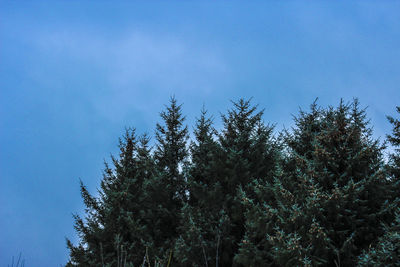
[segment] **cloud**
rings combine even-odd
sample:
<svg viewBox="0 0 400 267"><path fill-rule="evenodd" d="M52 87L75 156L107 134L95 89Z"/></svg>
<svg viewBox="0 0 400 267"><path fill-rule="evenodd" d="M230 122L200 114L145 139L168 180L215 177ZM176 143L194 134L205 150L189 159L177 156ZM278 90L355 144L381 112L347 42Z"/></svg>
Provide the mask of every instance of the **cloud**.
<svg viewBox="0 0 400 267"><path fill-rule="evenodd" d="M220 88L223 83L229 82L229 69L218 48L202 43L197 43L191 40L187 40L166 34L159 34L133 30L133 31L117 36L110 37L85 31L63 31L43 32L36 35L36 45L47 57L56 58L57 64L64 64L71 61L81 73L77 75L90 75L90 70L94 69L101 75L100 79L106 83L99 89L88 94L93 97L92 104L97 111L102 113L110 119L114 116L119 116L126 111L126 106L134 103L135 109L145 112L153 106L149 103L164 103L171 94L189 94L195 97L201 95L207 95ZM80 77L69 77L75 79Z"/></svg>

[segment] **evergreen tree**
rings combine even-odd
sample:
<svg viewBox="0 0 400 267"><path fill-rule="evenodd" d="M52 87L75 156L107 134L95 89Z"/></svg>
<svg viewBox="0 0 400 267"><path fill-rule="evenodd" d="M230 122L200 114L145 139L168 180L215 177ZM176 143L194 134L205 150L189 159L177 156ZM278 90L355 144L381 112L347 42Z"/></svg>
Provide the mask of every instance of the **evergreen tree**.
<svg viewBox="0 0 400 267"><path fill-rule="evenodd" d="M284 139L286 147L286 156L282 172L276 178L270 189L264 187L263 192L273 191L275 202L266 202L258 211L259 221L265 224L254 225L257 220L251 216L247 225L259 231L258 239L253 237L245 243L261 244L253 254L248 251L247 259L251 262L251 255L260 260L273 258L271 265L288 266L304 265L343 266L350 266L355 264L362 250L377 239L382 233L380 226L381 222L388 221L395 207L388 202L388 193L390 193L383 166L382 153L384 147L371 137L372 133L365 118L365 111L359 109L357 99L350 106L341 102L338 108L320 109L314 102L309 113L301 112L299 117L295 119L296 126L291 133L286 132ZM240 245L245 248L244 242Z"/></svg>
<svg viewBox="0 0 400 267"><path fill-rule="evenodd" d="M391 176L391 178L395 182L397 186L397 190L400 190L400 120L394 118L390 116L387 117L389 121L393 126L393 131L392 135L388 135L387 138L391 145L394 147L395 151L390 156L390 161L389 168ZM400 115L400 106L398 108L397 106L397 111ZM396 197L400 197L397 194Z"/></svg>
<svg viewBox="0 0 400 267"><path fill-rule="evenodd" d="M272 179L271 175L274 171L275 167L275 148L272 141L272 135L273 127L264 124L262 120L263 111L257 111L257 106L252 106L250 100L246 101L241 98L227 114L222 116L224 127L222 131L218 136L218 140L221 148L216 159L217 163L217 177L222 189L221 193L224 197L220 204L229 219L230 225L229 233L221 237L221 266L234 266L241 263L234 260L234 256L238 253L239 244L245 233L245 207L242 202L242 193L244 192L249 195L254 195L253 190L251 185L260 181L267 181Z"/></svg>
<svg viewBox="0 0 400 267"><path fill-rule="evenodd" d="M67 266L119 266L123 263L127 266L138 265L145 252L145 248L149 240L147 225L144 222L142 202L145 198L143 187L144 181L149 178L152 166L147 165L151 162L148 146L148 138L144 135L138 142L133 130L127 130L123 139L120 139L120 152L119 159L112 157L114 168L112 169L106 164L101 185L100 196L97 198L92 196L81 181L81 192L86 208L86 216L84 220L75 214L75 228L78 233L81 242L75 247L67 238L67 244L70 251L70 260Z"/></svg>
<svg viewBox="0 0 400 267"><path fill-rule="evenodd" d="M175 241L178 236L178 227L180 223L180 212L184 204L187 200L186 181L183 172L183 167L187 159L188 154L186 144L188 137L188 132L187 128L184 124L184 118L181 112L181 105L178 105L175 98L171 98L169 106L160 115L164 123L162 124L157 124L156 132L157 146L154 155L157 173L147 185L147 190L151 196L151 201L146 209L151 214L150 219L153 230L152 237L154 241L154 252L156 257L162 262L167 262L174 248Z"/></svg>
<svg viewBox="0 0 400 267"><path fill-rule="evenodd" d="M215 139L216 132L212 125L212 118L207 118L207 112L203 107L200 118L197 120L194 134L196 142L191 142L190 146L191 162L188 169L188 187L190 195L189 203L192 207L205 199L204 195L206 195L209 191L208 186L211 186L217 182L215 178L215 161L216 153L221 149Z"/></svg>
<svg viewBox="0 0 400 267"><path fill-rule="evenodd" d="M137 266L142 265L177 266L352 266L399 265L400 191L400 121L388 116L394 128L388 140L395 148L388 165L383 160L384 146L374 139L365 114L355 99L350 105L340 102L339 107L320 108L314 101L309 112L301 111L291 131L284 131L277 141L273 136L273 127L265 124L262 119L263 113L248 101L241 99L222 118L224 127L219 133L214 129L212 120L203 109L194 129L195 140L187 147L188 132L180 106L173 97L165 111L160 113L163 123L157 125L155 150L150 149L148 135L136 137L134 130L128 129L119 144L120 153L118 158L112 157L112 167L106 164L98 197L92 196L81 181L81 192L85 207L85 219L74 214L75 228L79 236L79 243L75 245L67 239L70 256L67 266Z"/></svg>
<svg viewBox="0 0 400 267"><path fill-rule="evenodd" d="M162 264L171 259L174 242L177 237L177 230L180 220L180 211L187 198L186 183L182 170L187 154L186 148L187 128L183 126L184 119L181 113L181 106L176 105L176 100L172 97L170 105L161 115L165 125L157 124L156 138L158 142L153 156L148 146L149 138L145 135L137 140L133 130L127 130L125 136L120 142L120 152L119 159L112 158L114 168L110 168L107 163L101 184L100 197L96 198L89 194L85 186L81 183L81 191L86 207L86 216L85 220L75 215L75 227L81 240L76 247L67 239L67 244L70 251L70 260L67 266L119 266L140 265L144 260L155 259L158 264Z"/></svg>
<svg viewBox="0 0 400 267"><path fill-rule="evenodd" d="M393 131L392 135L388 135L387 138L389 142L394 148L394 153L390 154L389 171L389 181L393 186L392 204L398 206L396 216L394 220L391 224L383 224L384 233L382 237L359 257L359 266L400 266L400 196L399 192L400 188L400 120L392 117L388 116L388 120L393 126ZM400 113L400 107L397 107L397 112Z"/></svg>
<svg viewBox="0 0 400 267"><path fill-rule="evenodd" d="M358 101L354 100L352 104L346 105L342 100L336 109L330 108L321 111L314 121L320 127L315 127L309 132L301 119L297 121L298 130L287 136L287 144L292 153L291 160L293 164L288 166L287 173L301 183L295 195L302 195L302 199L297 202L299 208L304 210L301 214L308 214L308 229L296 228L296 220L288 225L299 232L300 237L307 235L314 245L310 248L305 245L305 254L311 262L332 265L336 264L353 265L358 255L382 234L380 227L381 223L389 221L392 215L394 206L388 204L390 190L383 167L383 152L384 146L380 145L378 140L372 139L372 130L368 126L365 110L360 110ZM312 149L303 150L308 138L310 142L306 145ZM301 174L297 175L298 170Z"/></svg>
<svg viewBox="0 0 400 267"><path fill-rule="evenodd" d="M180 227L180 235L176 247L176 255L179 261L186 266L214 266L218 265L219 259L220 241L227 231L229 225L229 221L220 204L224 198L221 186L217 178L217 164L216 159L220 147L214 139L216 132L212 126L212 119L206 117L206 112L203 107L201 116L197 121L194 133L196 141L190 144L191 160L187 167L189 200L184 206L182 210L182 224Z"/></svg>
<svg viewBox="0 0 400 267"><path fill-rule="evenodd" d="M398 209L394 222L389 226L384 225L384 235L378 239L375 245L362 254L359 258L358 266L400 266L400 209Z"/></svg>
<svg viewBox="0 0 400 267"><path fill-rule="evenodd" d="M185 119L181 112L181 105L178 105L176 100L173 96L170 101L170 105L168 106L166 111L162 111L160 115L165 125L157 124L156 134L156 138L158 142L155 153L155 157L158 168L162 171L163 178L170 189L168 189L171 200L177 201L177 206L181 205L183 201L187 199L185 188L185 181L181 169L188 155L186 145L188 137L188 130L184 123Z"/></svg>
<svg viewBox="0 0 400 267"><path fill-rule="evenodd" d="M245 208L245 233L239 245L239 252L235 257L235 261L245 266L274 266L274 256L272 252L272 245L266 235L274 231L275 224L275 220L272 220L270 216L266 216L265 212L275 212L278 207L274 198L274 182L264 179L258 179L250 185L252 188L253 196L250 196L243 191L241 191L241 195L242 203ZM275 173L271 177L275 177L279 175L279 166L277 163ZM279 163L280 157L279 153L276 154L276 162ZM273 206L276 209L272 209Z"/></svg>

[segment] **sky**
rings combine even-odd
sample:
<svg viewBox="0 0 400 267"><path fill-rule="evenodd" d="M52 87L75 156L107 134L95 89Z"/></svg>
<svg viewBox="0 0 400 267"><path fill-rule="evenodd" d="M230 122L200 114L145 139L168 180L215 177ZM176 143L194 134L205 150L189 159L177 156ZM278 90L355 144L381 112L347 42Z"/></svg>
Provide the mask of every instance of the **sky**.
<svg viewBox="0 0 400 267"><path fill-rule="evenodd" d="M302 107L305 111L318 96L318 103L323 106L336 106L342 97L346 102L356 97L365 108L374 130L374 137L383 140L392 129L385 115L396 116L395 107L400 104L400 1L253 1L123 1L0 1L0 266L5 266L21 253L26 266L59 266L68 260L65 238L70 238L74 243L78 240L73 227L72 213L84 214L84 207L79 191L80 178L95 195L102 176L103 163L110 160L110 155L117 153L118 138L123 134L125 127L135 127L138 133L154 134L155 124L160 121L159 114L173 95L182 104L190 130L203 104L214 117L216 128L221 127L220 115L233 105L229 101L252 97L252 102L265 110L264 121L276 124L276 130L293 127L293 118Z"/></svg>

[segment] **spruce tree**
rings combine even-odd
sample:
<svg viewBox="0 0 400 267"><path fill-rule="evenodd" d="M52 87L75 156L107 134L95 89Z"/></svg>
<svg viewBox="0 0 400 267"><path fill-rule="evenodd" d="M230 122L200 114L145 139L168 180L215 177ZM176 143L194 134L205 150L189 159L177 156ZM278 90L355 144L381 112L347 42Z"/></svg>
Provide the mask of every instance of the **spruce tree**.
<svg viewBox="0 0 400 267"><path fill-rule="evenodd" d="M160 263L165 263L170 260L176 239L178 236L178 227L180 223L180 212L185 202L187 201L186 180L183 174L183 168L187 158L188 154L186 145L188 137L188 132L187 127L183 124L185 119L181 112L181 105L178 105L175 98L171 98L170 105L166 107L166 110L161 112L160 115L164 124L157 124L156 133L157 144L154 154L157 174L151 179L147 185L147 192L150 192L151 200L148 204L147 208L153 231L152 236L154 242L153 244L154 256L160 260Z"/></svg>
<svg viewBox="0 0 400 267"><path fill-rule="evenodd" d="M390 156L390 161L389 168L391 176L391 180L392 179L398 184L400 183L400 120L390 116L387 117L392 126L393 126L392 135L388 135L387 138L390 144L392 145L394 149L394 154L393 152ZM398 113L400 114L400 106L396 108ZM398 185L398 191L400 189L400 185Z"/></svg>
<svg viewBox="0 0 400 267"><path fill-rule="evenodd" d="M300 193L304 198L297 204L300 209L304 207L303 215L308 213L308 228L299 229L300 236L308 235L308 239L312 240L313 248L305 247L305 253L310 261L330 265L340 264L345 265L353 265L358 255L382 234L380 227L381 223L389 221L393 213L394 206L388 202L391 189L386 179L386 173L384 169L383 152L385 147L372 137L372 130L369 126L365 110L359 108L359 103L357 99L350 104L344 104L342 100L336 109L331 107L320 111L314 122L319 126L307 133L307 126L303 124L301 119L297 121L298 129L292 134L287 136L287 143L292 155L288 160L296 163L295 167L289 165L285 175L292 176L298 181ZM309 150L303 150L304 132L309 140ZM289 223L290 227L297 230L296 223ZM297 175L298 170L301 174Z"/></svg>
<svg viewBox="0 0 400 267"><path fill-rule="evenodd" d="M273 259L272 265L286 266L307 265L338 266L336 265L349 266L356 264L358 255L382 234L380 223L390 219L394 207L389 202L390 187L387 182L383 166L382 150L385 148L372 138L372 132L365 117L365 111L360 109L357 99L350 106L341 102L337 108L320 109L314 102L310 112L301 112L299 117L295 118L296 125L291 132L284 135L285 151L285 159L282 169L270 189L264 188L266 192L273 191L274 201L264 203L257 214L263 224L254 225L254 216L249 218L248 225L260 233L240 246L245 249L245 243L259 244L258 249L253 254L247 250L247 258L251 263L251 257L268 260Z"/></svg>
<svg viewBox="0 0 400 267"><path fill-rule="evenodd" d="M197 120L196 127L194 131L195 141L191 143L190 147L191 161L186 167L188 186L189 200L182 209L182 223L179 230L180 236L176 245L176 255L180 263L185 266L217 266L219 261L220 241L227 231L227 227L229 227L229 221L225 213L220 204L224 198L221 186L217 178L217 170L218 168L216 158L220 149L219 145L215 139L216 132L212 126L212 118L207 118L207 113L203 107L200 118Z"/></svg>
<svg viewBox="0 0 400 267"><path fill-rule="evenodd" d="M376 243L365 252L359 256L359 261L357 266L396 266L400 266L400 209L398 209L396 214L395 219L390 225L383 225L384 234L378 239Z"/></svg>
<svg viewBox="0 0 400 267"><path fill-rule="evenodd" d="M67 239L67 244L70 251L70 260L66 266L120 266L123 262L127 266L138 265L145 252L145 248L149 241L148 229L143 216L142 203L145 198L143 187L144 181L149 178L152 166L147 166L151 161L148 146L147 148L148 138L144 135L138 142L134 130L128 129L119 144L120 152L119 159L112 157L114 168L110 168L107 162L104 172L98 197L93 197L81 181L81 192L86 208L85 220L75 214L75 228L80 239L77 246Z"/></svg>
<svg viewBox="0 0 400 267"><path fill-rule="evenodd" d="M272 136L273 126L265 125L262 119L263 111L257 111L257 106L252 106L250 100L245 100L241 99L237 102L233 103L234 107L225 115L222 116L224 127L218 136L218 140L221 148L216 159L217 163L217 178L221 186L223 199L220 204L229 219L229 233L221 237L221 266L234 266L241 263L233 259L238 252L239 244L245 233L245 207L242 202L242 192L253 195L253 188L251 185L260 181L267 181L272 178L270 174L275 170L275 149L272 140Z"/></svg>
<svg viewBox="0 0 400 267"><path fill-rule="evenodd" d="M106 164L98 198L92 196L81 181L81 193L86 207L84 219L74 214L79 243L75 245L67 239L70 256L67 266L137 266L141 265L176 266L345 266L399 265L400 199L399 195L400 181L400 121L388 116L393 126L393 133L387 137L395 149L387 165L383 159L384 145L374 138L365 113L356 100L349 104L341 102L338 107L321 108L314 101L309 112L301 111L291 131L284 131L277 141L273 136L273 127L264 123L262 119L264 110L260 111L248 101L241 99L222 117L224 127L219 133L214 129L212 120L203 109L194 129L195 140L187 147L188 132L180 106L173 97L165 111L161 112L162 123L156 126L156 142L154 150L149 147L149 138L146 134L138 138L133 130L128 129L119 144L120 155L112 158L112 167Z"/></svg>
<svg viewBox="0 0 400 267"><path fill-rule="evenodd" d="M170 189L168 189L170 195L170 199L176 201L178 207L187 198L185 188L185 180L182 173L182 167L188 155L186 144L188 139L188 130L184 123L185 118L181 112L182 105L178 105L176 100L173 96L170 101L170 105L166 107L166 111L162 111L160 115L165 125L157 124L156 134L156 138L158 142L155 153L155 157L158 168L162 171L164 176L163 178Z"/></svg>
<svg viewBox="0 0 400 267"><path fill-rule="evenodd" d="M400 266L400 192L400 120L392 117L388 116L388 120L393 126L392 134L387 136L388 141L394 147L394 153L390 154L390 159L388 167L389 175L389 183L393 186L392 203L393 205L397 205L397 213L392 223L383 225L384 235L380 237L376 243L372 244L359 258L359 266ZM400 115L400 107L397 107L397 111Z"/></svg>

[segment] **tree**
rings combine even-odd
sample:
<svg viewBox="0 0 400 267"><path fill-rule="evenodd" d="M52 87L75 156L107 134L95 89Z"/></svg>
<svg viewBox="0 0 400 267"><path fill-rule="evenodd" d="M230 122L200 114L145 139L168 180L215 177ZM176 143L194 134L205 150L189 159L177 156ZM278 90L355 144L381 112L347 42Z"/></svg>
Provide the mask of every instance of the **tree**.
<svg viewBox="0 0 400 267"><path fill-rule="evenodd" d="M393 131L392 135L388 135L387 138L389 142L394 148L394 152L390 156L389 170L391 175L391 178L396 185L396 189L400 191L400 120L394 118L390 116L387 117L389 121L393 126ZM397 111L400 115L400 106L398 108L397 106ZM398 197L398 195L395 196Z"/></svg>
<svg viewBox="0 0 400 267"><path fill-rule="evenodd" d="M212 118L208 118L204 106L200 117L197 121L194 133L196 141L191 143L190 148L191 159L186 168L187 178L188 182L187 187L189 195L189 200L183 207L181 211L182 223L179 229L180 236L176 244L175 253L180 263L186 266L218 266L219 259L220 241L223 236L228 232L229 220L220 204L223 202L224 198L221 185L218 180L217 173L218 166L216 161L220 148L214 137L216 132L212 125Z"/></svg>
<svg viewBox="0 0 400 267"><path fill-rule="evenodd" d="M384 234L378 239L376 243L361 255L360 254L359 259L358 266L400 266L400 209L398 209L396 215L395 219L392 224L388 226L386 225L383 226Z"/></svg>
<svg viewBox="0 0 400 267"><path fill-rule="evenodd" d="M171 98L169 106L160 115L164 123L162 124L157 124L156 133L157 144L154 153L155 165L157 173L147 185L147 190L151 196L151 201L146 209L151 214L150 219L153 230L152 237L154 241L154 252L156 257L162 262L166 262L170 256L174 248L175 241L178 236L178 227L181 221L180 212L184 204L187 200L186 181L182 169L187 159L188 154L186 145L188 137L188 132L187 127L183 124L185 119L181 112L181 105L178 105L175 98Z"/></svg>
<svg viewBox="0 0 400 267"><path fill-rule="evenodd" d="M223 198L220 204L230 221L230 229L229 233L221 238L221 265L226 266L239 265L240 261L234 261L234 257L238 252L239 244L245 233L245 207L242 202L242 191L249 195L253 195L253 189L251 184L272 179L271 174L275 169L275 147L272 138L273 126L265 125L262 119L263 111L257 111L257 106L252 106L250 100L245 100L241 99L233 103L234 107L225 115L221 116L225 127L218 136L218 141L221 147L218 155L216 159L217 163L217 178L221 186Z"/></svg>
<svg viewBox="0 0 400 267"><path fill-rule="evenodd" d="M274 196L275 202L265 202L258 212L259 220L267 223L258 228L261 245L255 255L259 258L273 258L273 264L281 266L310 265L337 266L354 265L357 261L357 256L383 233L380 227L381 222L389 221L395 207L388 202L390 188L386 179L382 154L384 147L372 138L372 133L365 118L365 111L359 109L358 101L354 100L350 106L341 102L337 108L320 109L315 102L308 113L301 111L299 117L295 118L296 125L292 132L284 134L285 158L281 173L276 178L270 190ZM260 244L256 238L251 238L247 243ZM265 252L265 247L271 248Z"/></svg>
<svg viewBox="0 0 400 267"><path fill-rule="evenodd" d="M138 142L134 130L128 129L119 144L120 152L119 159L112 157L114 167L112 170L106 162L99 197L93 197L81 181L81 192L86 208L86 216L84 220L75 214L75 228L78 233L80 241L76 247L67 238L67 244L70 251L70 260L66 266L120 266L123 261L126 266L139 264L141 259L145 253L145 249L150 241L148 234L148 225L145 221L142 203L146 197L143 187L144 182L151 176L152 164L147 136L142 136Z"/></svg>
<svg viewBox="0 0 400 267"><path fill-rule="evenodd" d="M389 142L394 148L394 153L390 154L390 160L388 168L389 172L389 181L393 188L393 192L391 201L393 205L397 205L397 212L392 224L383 224L384 234L359 257L359 266L400 266L400 198L399 194L400 186L400 121L392 117L388 116L388 120L393 126L393 131L392 135L388 135L387 138ZM397 112L400 113L400 107L397 107Z"/></svg>
<svg viewBox="0 0 400 267"><path fill-rule="evenodd" d="M127 129L119 144L119 157L112 157L112 167L106 164L98 196L92 196L82 182L80 186L85 207L85 218L74 215L79 241L76 245L67 239L70 256L67 266L137 266L141 265L176 266L347 266L395 265L399 263L400 198L398 193L400 188L400 139L400 120L388 117L393 126L393 133L387 137L395 149L386 163L383 156L385 145L374 139L364 110L360 108L357 99L346 105L342 100L337 107L320 108L315 101L308 112L300 111L291 130L284 130L278 138L273 137L273 126L263 123L263 111L252 105L250 100L241 99L222 117L223 127L218 133L213 126L213 120L203 109L194 129L194 141L187 145L188 131L184 123L185 119L175 98L171 98L170 104L160 113L163 123L157 124L155 148L149 147L150 138L146 135L137 137L134 129Z"/></svg>
<svg viewBox="0 0 400 267"><path fill-rule="evenodd" d="M187 128L183 126L184 118L181 113L181 106L177 105L176 100L172 97L170 105L166 111L161 112L161 117L164 121L164 125L157 124L156 136L158 143L153 154L148 146L149 140L146 134L138 139L135 135L134 130L127 130L124 138L120 140L120 152L119 159L112 157L114 168L110 168L107 163L98 197L93 197L81 182L81 191L86 209L86 216L84 220L75 214L75 228L78 233L80 240L76 247L67 239L67 245L70 250L70 257L69 266L121 266L123 261L124 266L141 264L145 255L145 260L154 259L160 264L164 263L171 258L175 240L177 236L177 228L180 222L179 215L187 196L185 178L182 173L182 167L187 156L186 141L188 137Z"/></svg>

